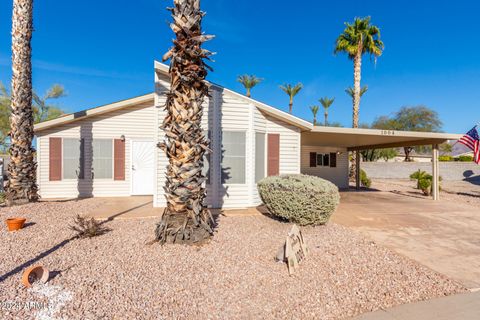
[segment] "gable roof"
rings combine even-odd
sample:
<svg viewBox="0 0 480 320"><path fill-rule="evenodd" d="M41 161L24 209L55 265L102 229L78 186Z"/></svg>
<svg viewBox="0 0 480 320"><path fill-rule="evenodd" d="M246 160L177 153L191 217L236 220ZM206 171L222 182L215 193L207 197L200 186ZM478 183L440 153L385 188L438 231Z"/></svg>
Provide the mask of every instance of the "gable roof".
<svg viewBox="0 0 480 320"><path fill-rule="evenodd" d="M34 131L37 132L61 125L77 121L94 116L133 106L154 103L154 93L150 93L144 95L92 108L65 115L55 119L46 121L34 125ZM311 130L313 126L308 122L278 109L256 100L249 98L244 95L231 90L214 83L208 82L211 86L228 93L245 102L255 106L260 110L275 118L298 127L303 130ZM166 65L155 61L155 70L166 76L169 76L169 67Z"/></svg>
<svg viewBox="0 0 480 320"><path fill-rule="evenodd" d="M154 103L154 93L147 94L124 100L119 101L109 104L96 107L89 109L67 114L55 119L42 122L34 125L34 131L37 132L54 127L61 125L66 124L84 119L90 117L95 116L125 108L136 105L148 105Z"/></svg>
<svg viewBox="0 0 480 320"><path fill-rule="evenodd" d="M207 81L209 85L227 93L249 104L253 105L262 111L272 116L273 117L300 128L304 130L311 130L314 126L309 122L276 108L254 99L248 97L242 94L214 83ZM161 73L166 76L169 76L169 67L166 65L155 60L155 70Z"/></svg>

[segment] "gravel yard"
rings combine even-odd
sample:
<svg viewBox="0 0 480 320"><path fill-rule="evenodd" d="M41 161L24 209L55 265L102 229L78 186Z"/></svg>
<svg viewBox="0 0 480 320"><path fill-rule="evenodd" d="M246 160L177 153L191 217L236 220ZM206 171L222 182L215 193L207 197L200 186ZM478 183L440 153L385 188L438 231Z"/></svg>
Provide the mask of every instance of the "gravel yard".
<svg viewBox="0 0 480 320"><path fill-rule="evenodd" d="M466 181L441 181L440 184L442 189L440 194L443 199L462 202L474 205L480 206L480 182L473 183ZM381 190L382 191L387 191L400 193L425 198L421 191L415 188L417 182L406 179L380 179L376 178L372 180L372 188Z"/></svg>
<svg viewBox="0 0 480 320"><path fill-rule="evenodd" d="M162 246L145 244L152 239L156 219L116 220L105 223L113 231L92 239L71 239L73 234L68 225L76 213L86 212L101 204L101 199L61 202L44 202L0 210L1 221L0 244L2 255L0 266L0 319L54 319L58 318L75 319L254 319L331 319L346 318L365 312L396 305L464 291L462 286L433 271L376 244L351 230L335 224L313 228L302 228L310 253L296 275L289 277L285 264L275 263L273 258L290 228L289 224L278 222L261 215L247 216L220 217L218 232L210 244L202 247L190 247L175 245ZM19 266L40 256L36 264L42 264L56 275L47 284L27 290L20 283L22 268L17 272ZM7 233L3 220L14 215L25 216L32 224L19 232ZM12 310L7 303L23 303L27 301L38 303L49 302L49 309L17 305Z"/></svg>

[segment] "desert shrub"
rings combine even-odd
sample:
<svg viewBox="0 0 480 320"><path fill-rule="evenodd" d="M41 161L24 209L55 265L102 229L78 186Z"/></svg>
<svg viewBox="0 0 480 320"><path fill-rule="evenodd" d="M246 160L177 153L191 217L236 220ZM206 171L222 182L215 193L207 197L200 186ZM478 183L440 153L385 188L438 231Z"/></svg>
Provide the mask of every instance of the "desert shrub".
<svg viewBox="0 0 480 320"><path fill-rule="evenodd" d="M419 169L420 170L416 171L410 175L410 179L412 180L416 180L417 184L416 188L420 190L422 190L425 195L430 195L433 190L433 176ZM439 176L439 182L443 180L441 176ZM439 186L440 191L441 190L441 186Z"/></svg>
<svg viewBox="0 0 480 320"><path fill-rule="evenodd" d="M296 223L300 225L316 225L325 224L338 206L340 197L337 187L332 183L326 180L313 176L298 174L293 174L289 175L273 176L265 178L258 182L258 190L262 200L269 210L272 215L288 221Z"/></svg>
<svg viewBox="0 0 480 320"><path fill-rule="evenodd" d="M5 202L6 198L6 196L5 192L1 191L0 194L0 204Z"/></svg>
<svg viewBox="0 0 480 320"><path fill-rule="evenodd" d="M473 156L466 155L462 155L457 158L457 161L464 162L469 162L473 161Z"/></svg>
<svg viewBox="0 0 480 320"><path fill-rule="evenodd" d="M439 156L438 160L442 162L448 162L453 161L453 157L448 155L442 155L444 156Z"/></svg>
<svg viewBox="0 0 480 320"><path fill-rule="evenodd" d="M74 224L70 225L70 229L77 233L77 237L82 238L91 238L96 236L101 235L111 230L103 226L102 223L93 218L84 217L77 215L74 219Z"/></svg>
<svg viewBox="0 0 480 320"><path fill-rule="evenodd" d="M370 188L371 184L371 179L368 178L367 173L363 170L361 168L360 173L360 179L361 185L365 187Z"/></svg>
<svg viewBox="0 0 480 320"><path fill-rule="evenodd" d="M432 184L431 180L425 178L418 181L418 188L423 192L425 196L429 196L432 190Z"/></svg>

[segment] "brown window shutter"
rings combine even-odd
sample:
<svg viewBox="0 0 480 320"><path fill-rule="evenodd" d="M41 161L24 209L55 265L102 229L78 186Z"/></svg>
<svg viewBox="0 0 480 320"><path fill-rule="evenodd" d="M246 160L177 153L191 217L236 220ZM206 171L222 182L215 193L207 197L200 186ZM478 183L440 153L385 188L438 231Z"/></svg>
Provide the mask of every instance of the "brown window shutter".
<svg viewBox="0 0 480 320"><path fill-rule="evenodd" d="M114 180L125 180L125 142L120 139L114 139Z"/></svg>
<svg viewBox="0 0 480 320"><path fill-rule="evenodd" d="M335 153L330 153L330 167L336 167L337 165L337 154Z"/></svg>
<svg viewBox="0 0 480 320"><path fill-rule="evenodd" d="M278 134L268 134L268 144L267 149L268 147L268 154L267 167L268 176L274 176L279 175L280 148L280 135Z"/></svg>
<svg viewBox="0 0 480 320"><path fill-rule="evenodd" d="M49 140L49 181L58 181L62 180L62 139L58 138L50 137Z"/></svg>
<svg viewBox="0 0 480 320"><path fill-rule="evenodd" d="M315 152L310 152L310 167L316 167L316 163L317 159L316 154Z"/></svg>

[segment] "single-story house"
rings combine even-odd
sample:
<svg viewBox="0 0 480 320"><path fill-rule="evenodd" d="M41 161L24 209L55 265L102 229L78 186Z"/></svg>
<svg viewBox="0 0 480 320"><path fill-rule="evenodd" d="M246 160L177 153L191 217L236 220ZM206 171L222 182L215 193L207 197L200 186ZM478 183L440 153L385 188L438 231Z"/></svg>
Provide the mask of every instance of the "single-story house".
<svg viewBox="0 0 480 320"><path fill-rule="evenodd" d="M210 83L211 95L205 102L202 123L210 139L212 152L206 157L207 191L208 205L215 208L240 208L258 205L260 200L255 183L265 176L292 173L301 173L318 176L330 180L341 188L348 188L348 152L376 147L398 147L406 145L438 144L450 139L459 139L458 135L447 134L322 127L315 126L304 120L216 84ZM164 107L169 86L168 66L155 61L155 89L153 93L74 113L35 125L37 141L38 181L41 198L101 197L153 195L153 206L160 207L165 206L164 190L165 170L168 161L163 151L156 146L165 136L159 127L166 113Z"/></svg>

